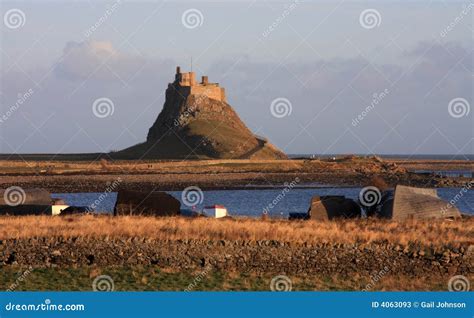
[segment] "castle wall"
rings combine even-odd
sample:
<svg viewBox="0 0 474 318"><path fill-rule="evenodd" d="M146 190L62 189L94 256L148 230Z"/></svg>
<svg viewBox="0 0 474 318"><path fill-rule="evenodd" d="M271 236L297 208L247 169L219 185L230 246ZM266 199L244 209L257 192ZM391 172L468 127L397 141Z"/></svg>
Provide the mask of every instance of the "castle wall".
<svg viewBox="0 0 474 318"><path fill-rule="evenodd" d="M189 72L187 73L180 73L178 77L178 80L181 86L192 86L196 85L195 73L193 72Z"/></svg>
<svg viewBox="0 0 474 318"><path fill-rule="evenodd" d="M197 85L192 87L191 90L191 94L200 95L204 95L210 98L221 101L226 101L224 88L219 87L217 84L213 84L201 85Z"/></svg>
<svg viewBox="0 0 474 318"><path fill-rule="evenodd" d="M202 82L198 83L196 80L195 73L193 72L182 73L180 68L178 65L177 72L175 78L175 82L169 84L174 86L174 89L177 89L182 96L186 97L191 94L198 95L204 95L209 98L214 99L220 101L226 102L225 89L220 87L218 83L208 83L208 76L202 76Z"/></svg>

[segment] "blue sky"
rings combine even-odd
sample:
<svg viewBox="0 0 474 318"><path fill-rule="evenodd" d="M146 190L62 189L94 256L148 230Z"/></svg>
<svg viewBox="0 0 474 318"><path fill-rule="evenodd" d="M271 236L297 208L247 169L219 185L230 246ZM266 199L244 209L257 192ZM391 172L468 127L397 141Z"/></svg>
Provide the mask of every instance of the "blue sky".
<svg viewBox="0 0 474 318"><path fill-rule="evenodd" d="M472 2L465 1L335 1L172 1L167 2L149 1L82 1L2 2L0 9L4 22L1 29L1 68L0 151L5 153L56 152L89 152L117 150L145 140L147 132L164 104L164 89L173 78L176 64L189 69L191 56L198 76L205 74L226 88L229 102L253 131L265 136L288 153L397 153L412 154L435 153L474 153L473 82ZM93 101L104 97L113 101L114 113L103 118L97 117L92 110ZM279 118L271 113L271 103L279 97L288 100L291 114ZM7 26L5 17L11 9L20 9L25 18L16 29ZM199 12L197 25L186 26L182 16L189 9ZM374 25L364 24L360 17L365 10L376 12ZM20 106L11 111L21 93L35 91ZM458 104L462 116L450 114L450 104ZM373 101L376 93L377 105L367 108ZM354 118L363 118L354 126Z"/></svg>

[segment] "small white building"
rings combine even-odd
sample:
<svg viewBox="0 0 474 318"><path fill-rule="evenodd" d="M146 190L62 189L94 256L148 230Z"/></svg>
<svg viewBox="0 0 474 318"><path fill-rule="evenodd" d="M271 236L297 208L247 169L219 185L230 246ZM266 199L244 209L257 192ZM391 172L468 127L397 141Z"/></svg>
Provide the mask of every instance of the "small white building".
<svg viewBox="0 0 474 318"><path fill-rule="evenodd" d="M69 207L68 205L57 204L53 204L55 205L52 205L52 215L59 215L62 211L63 210Z"/></svg>
<svg viewBox="0 0 474 318"><path fill-rule="evenodd" d="M227 209L224 206L220 205L214 205L212 206L207 206L206 208L205 206L203 211L207 216L215 218L220 218L224 217L228 215Z"/></svg>

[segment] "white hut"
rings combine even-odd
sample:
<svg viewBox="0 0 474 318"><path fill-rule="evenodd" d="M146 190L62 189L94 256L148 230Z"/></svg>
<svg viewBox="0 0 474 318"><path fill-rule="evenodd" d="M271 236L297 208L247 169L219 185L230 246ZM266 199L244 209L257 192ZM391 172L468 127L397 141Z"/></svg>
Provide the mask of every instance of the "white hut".
<svg viewBox="0 0 474 318"><path fill-rule="evenodd" d="M60 215L62 211L69 207L69 205L57 204L53 204L52 207L52 215Z"/></svg>
<svg viewBox="0 0 474 318"><path fill-rule="evenodd" d="M205 207L203 211L207 216L215 218L221 218L227 216L228 213L226 208L224 206L220 205L212 205L214 206L209 206Z"/></svg>

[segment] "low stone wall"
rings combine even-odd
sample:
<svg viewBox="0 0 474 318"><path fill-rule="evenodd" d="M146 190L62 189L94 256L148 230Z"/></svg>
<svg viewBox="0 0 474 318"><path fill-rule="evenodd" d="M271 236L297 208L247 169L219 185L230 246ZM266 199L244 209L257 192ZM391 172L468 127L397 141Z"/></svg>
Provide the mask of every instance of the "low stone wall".
<svg viewBox="0 0 474 318"><path fill-rule="evenodd" d="M474 246L463 246L459 248L434 248L419 246L407 247L385 243L360 245L354 244L318 244L314 245L287 243L276 241L198 241L194 240L160 241L138 238L123 239L51 238L34 238L30 239L10 240L0 241L0 266L66 267L77 266L113 266L150 265L162 268L176 268L184 270L196 270L211 265L215 270L263 273L310 274L331 275L335 274L350 275L356 273L360 275L369 275L382 270L396 274L413 276L458 274L469 275L474 272L473 266Z"/></svg>

